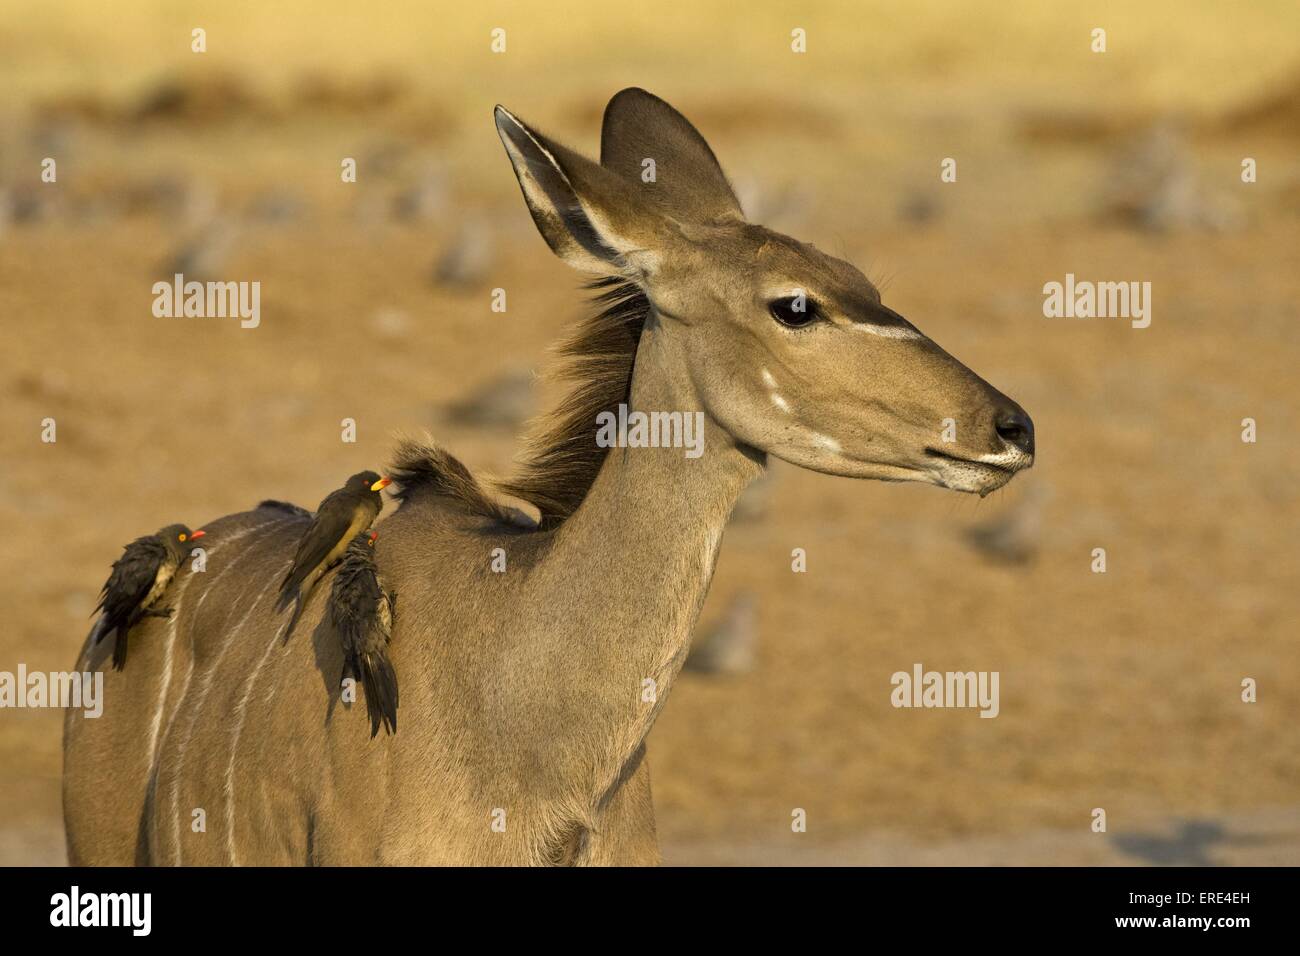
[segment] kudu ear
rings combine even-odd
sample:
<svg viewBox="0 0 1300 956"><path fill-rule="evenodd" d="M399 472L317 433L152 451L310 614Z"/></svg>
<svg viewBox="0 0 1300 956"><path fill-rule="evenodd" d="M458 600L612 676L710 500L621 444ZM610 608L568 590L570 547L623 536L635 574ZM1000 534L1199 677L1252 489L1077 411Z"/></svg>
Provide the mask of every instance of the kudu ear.
<svg viewBox="0 0 1300 956"><path fill-rule="evenodd" d="M658 258L655 251L666 224L660 215L647 205L615 173L543 136L499 105L495 110L496 126L538 230L554 252L575 268L606 275L632 276L650 271Z"/></svg>
<svg viewBox="0 0 1300 956"><path fill-rule="evenodd" d="M662 213L680 221L699 222L744 218L743 211L714 154L704 138L684 116L663 100L639 88L628 88L615 95L606 107L602 126L601 165L638 185L644 199ZM654 180L646 182L647 159L654 162Z"/></svg>

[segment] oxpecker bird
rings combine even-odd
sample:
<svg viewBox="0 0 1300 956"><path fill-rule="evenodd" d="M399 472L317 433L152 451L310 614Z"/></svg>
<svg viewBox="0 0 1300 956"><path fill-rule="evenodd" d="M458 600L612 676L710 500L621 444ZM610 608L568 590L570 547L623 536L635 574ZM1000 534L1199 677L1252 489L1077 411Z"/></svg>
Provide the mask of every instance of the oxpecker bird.
<svg viewBox="0 0 1300 956"><path fill-rule="evenodd" d="M321 576L341 558L349 543L356 535L368 529L382 509L383 501L380 492L391 481L374 472L365 471L352 476L342 488L331 493L321 501L311 525L304 531L292 563L281 585L278 607L281 611L294 602L294 610L285 634L287 640L313 588Z"/></svg>
<svg viewBox="0 0 1300 956"><path fill-rule="evenodd" d="M206 534L203 530L193 531L183 524L174 524L163 528L155 534L141 537L125 546L122 556L114 563L109 577L102 588L99 602L93 613L101 613L90 634L90 640L97 644L109 635L116 633L113 655L113 667L120 671L126 663L129 630L145 616L170 617L174 609L158 605L181 564L191 551L192 543Z"/></svg>
<svg viewBox="0 0 1300 956"><path fill-rule="evenodd" d="M385 590L379 580L373 549L376 532L358 534L348 546L332 585L328 606L328 621L340 643L344 657L343 680L352 679L364 687L372 738L376 736L382 722L390 735L396 731L396 714L399 698L396 674L387 654L397 595Z"/></svg>

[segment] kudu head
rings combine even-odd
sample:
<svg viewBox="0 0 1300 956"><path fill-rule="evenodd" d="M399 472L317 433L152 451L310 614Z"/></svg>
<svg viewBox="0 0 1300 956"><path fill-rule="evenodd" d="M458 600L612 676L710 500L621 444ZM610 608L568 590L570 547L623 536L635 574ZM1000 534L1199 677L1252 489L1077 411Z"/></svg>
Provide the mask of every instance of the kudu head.
<svg viewBox="0 0 1300 956"><path fill-rule="evenodd" d="M549 139L498 106L495 121L537 228L555 253L578 269L636 282L653 307L645 330L656 339L657 361L667 357L704 411L739 442L809 469L837 475L890 480L917 480L985 495L1034 462L1033 424L1022 409L936 345L907 320L882 304L878 290L853 266L789 237L748 222L711 149L696 129L671 106L641 89L627 89L614 96L605 110L599 165Z"/></svg>

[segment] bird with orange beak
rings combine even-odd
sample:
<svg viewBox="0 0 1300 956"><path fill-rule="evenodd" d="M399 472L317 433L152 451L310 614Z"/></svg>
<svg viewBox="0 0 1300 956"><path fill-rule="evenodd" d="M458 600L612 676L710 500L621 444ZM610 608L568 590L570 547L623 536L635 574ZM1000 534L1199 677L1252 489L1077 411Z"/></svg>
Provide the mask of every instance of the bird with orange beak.
<svg viewBox="0 0 1300 956"><path fill-rule="evenodd" d="M101 613L90 634L91 643L97 644L110 635L117 635L113 652L113 667L120 671L126 663L128 636L132 627L146 616L169 618L174 609L159 606L170 583L193 547L193 543L206 535L203 530L192 531L184 524L173 524L163 528L153 535L141 537L125 546L122 556L114 563L109 577L101 590L100 599L93 613Z"/></svg>
<svg viewBox="0 0 1300 956"><path fill-rule="evenodd" d="M293 602L294 608L285 636L286 641L319 578L341 558L349 543L355 536L368 529L382 510L383 502L381 490L392 481L372 471L366 471L351 476L343 487L331 493L322 500L310 525L303 534L292 562L282 582L277 610L283 611Z"/></svg>

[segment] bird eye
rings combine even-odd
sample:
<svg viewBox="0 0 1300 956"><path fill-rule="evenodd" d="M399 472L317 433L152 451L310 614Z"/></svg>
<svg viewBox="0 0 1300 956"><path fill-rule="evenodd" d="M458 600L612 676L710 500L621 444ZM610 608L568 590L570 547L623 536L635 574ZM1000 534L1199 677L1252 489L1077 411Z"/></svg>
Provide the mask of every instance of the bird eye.
<svg viewBox="0 0 1300 956"><path fill-rule="evenodd" d="M778 298L769 303L769 312L778 323L789 328L802 328L808 326L822 316L816 304L804 295Z"/></svg>
<svg viewBox="0 0 1300 956"><path fill-rule="evenodd" d="M182 542L186 541L186 534L182 533L178 535L178 540Z"/></svg>

